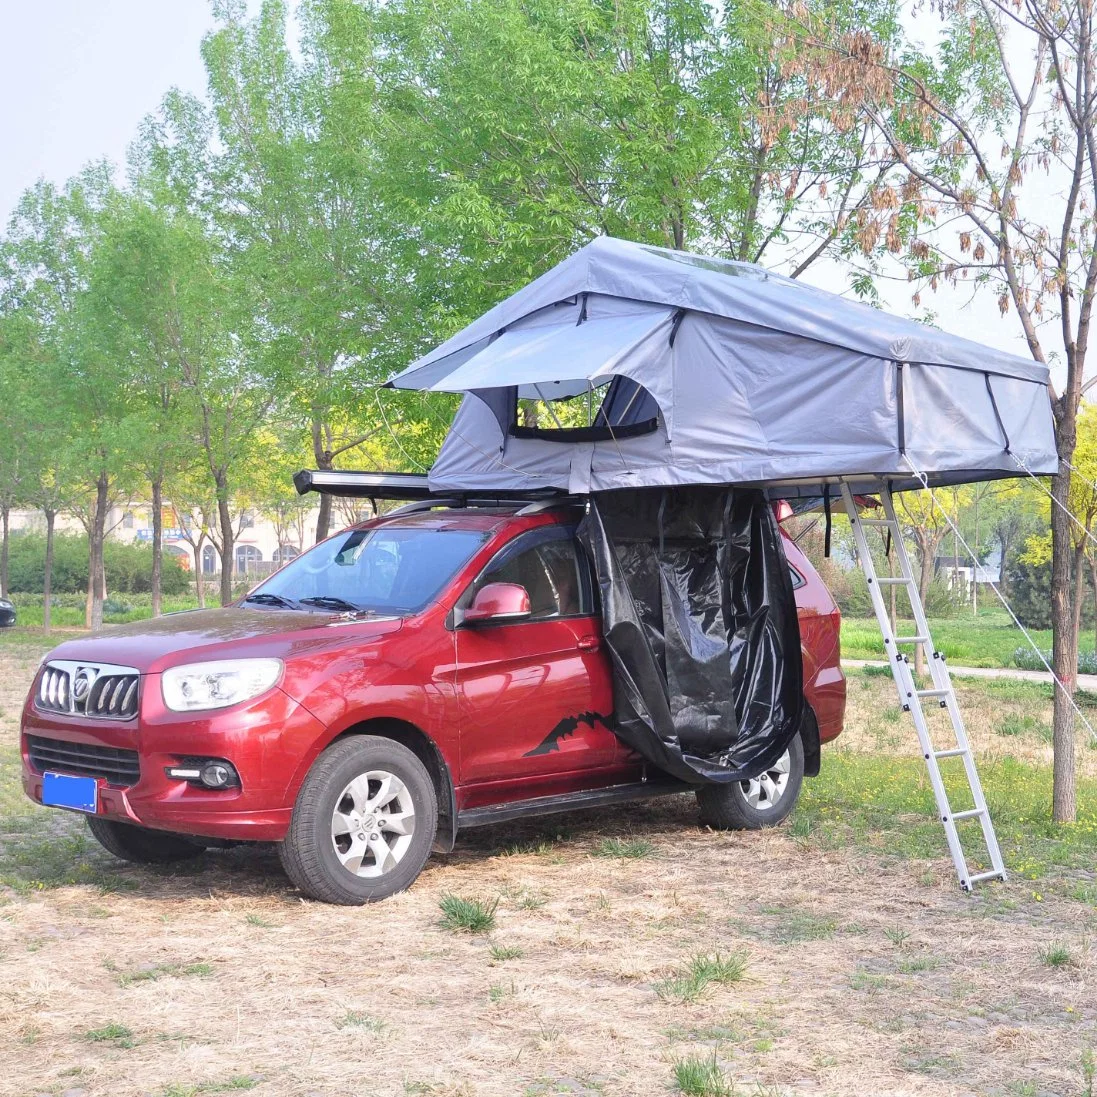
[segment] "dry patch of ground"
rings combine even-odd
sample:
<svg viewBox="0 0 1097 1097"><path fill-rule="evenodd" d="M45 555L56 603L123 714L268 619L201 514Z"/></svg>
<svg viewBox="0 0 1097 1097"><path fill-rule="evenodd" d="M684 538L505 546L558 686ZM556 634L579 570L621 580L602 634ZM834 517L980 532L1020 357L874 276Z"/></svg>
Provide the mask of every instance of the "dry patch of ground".
<svg viewBox="0 0 1097 1097"><path fill-rule="evenodd" d="M433 860L412 891L369 909L345 909L304 902L289 887L270 848L214 852L180 872L119 867L85 839L78 818L35 810L19 798L14 747L19 706L39 650L0 639L0 871L9 884L0 887L0 1094L177 1097L251 1090L259 1097L439 1094L496 1097L566 1093L643 1097L684 1092L697 1095L1091 1095L1095 1029L1092 866L1070 857L967 898L957 890L941 835L924 849L877 848L879 833L845 820L826 790L831 771L845 782L882 749L917 757L904 730L894 745L876 739L890 734L891 683L871 676L852 681L850 735L787 828L762 834L715 834L699 828L690 797L471 833L452 856ZM493 927L475 934L445 927L440 903L450 894L495 905ZM970 697L992 736L997 698ZM926 822L913 812L895 822L895 835Z"/></svg>

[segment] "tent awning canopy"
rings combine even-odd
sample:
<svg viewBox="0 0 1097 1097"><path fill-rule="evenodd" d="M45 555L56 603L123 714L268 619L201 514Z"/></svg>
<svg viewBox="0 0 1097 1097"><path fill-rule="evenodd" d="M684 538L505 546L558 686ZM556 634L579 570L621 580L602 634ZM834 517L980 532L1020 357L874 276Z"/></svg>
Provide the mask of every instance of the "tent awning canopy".
<svg viewBox="0 0 1097 1097"><path fill-rule="evenodd" d="M787 495L818 493L820 483L842 476L865 488L884 476L896 487L917 486L916 472L938 484L1055 472L1057 461L1046 367L750 266L601 237L499 304L388 382L391 387L467 393L429 479L437 491L555 487L575 493L629 487L709 483L771 485L780 480ZM518 421L518 400L554 401L588 393L610 382L587 429L524 428Z"/></svg>

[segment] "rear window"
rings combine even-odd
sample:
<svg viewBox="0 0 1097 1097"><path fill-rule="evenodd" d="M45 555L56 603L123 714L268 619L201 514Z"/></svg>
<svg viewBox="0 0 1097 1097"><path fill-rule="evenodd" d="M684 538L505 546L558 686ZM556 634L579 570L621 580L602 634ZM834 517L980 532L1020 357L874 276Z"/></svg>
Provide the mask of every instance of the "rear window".
<svg viewBox="0 0 1097 1097"><path fill-rule="evenodd" d="M488 537L484 532L383 527L376 529L349 531L332 537L288 564L252 593L278 596L298 602L309 599L339 600L356 609L401 614L416 612L430 604Z"/></svg>

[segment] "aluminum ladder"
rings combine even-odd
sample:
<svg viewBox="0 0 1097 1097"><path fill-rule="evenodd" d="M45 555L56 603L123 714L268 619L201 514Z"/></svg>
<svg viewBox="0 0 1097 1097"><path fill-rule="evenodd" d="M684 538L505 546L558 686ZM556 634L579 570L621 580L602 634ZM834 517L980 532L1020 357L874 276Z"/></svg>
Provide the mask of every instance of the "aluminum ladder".
<svg viewBox="0 0 1097 1097"><path fill-rule="evenodd" d="M842 498L851 523L859 561L866 580L903 711L912 716L960 886L969 893L978 881L1006 878L1006 872L944 655L936 650L895 512L889 486L884 485L879 494L885 518L867 518L860 516L849 484L841 483ZM961 757L974 807L954 812L950 804L939 765L940 759ZM969 819L979 819L991 869L972 873L961 843L957 823ZM910 602L916 636L895 636L882 591L889 586L905 587ZM866 527L874 527L890 534L899 565L900 576L878 576L865 533ZM923 700L935 702L948 712L957 745L941 749L934 748L923 707ZM923 643L933 688L919 689L909 659L899 647Z"/></svg>

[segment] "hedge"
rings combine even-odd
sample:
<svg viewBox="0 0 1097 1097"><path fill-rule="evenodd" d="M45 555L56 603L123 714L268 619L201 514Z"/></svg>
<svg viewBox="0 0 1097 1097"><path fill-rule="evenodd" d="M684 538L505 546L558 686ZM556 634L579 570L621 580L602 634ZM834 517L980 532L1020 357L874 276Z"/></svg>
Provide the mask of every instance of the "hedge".
<svg viewBox="0 0 1097 1097"><path fill-rule="evenodd" d="M152 546L125 543L107 540L103 549L108 593L146 593L151 591ZM14 535L9 540L9 590L39 593L43 591L45 557L45 536L30 533ZM57 534L54 540L52 591L60 594L86 592L88 580L88 541L86 537L72 534ZM162 563L162 592L166 595L182 594L190 588L190 575L171 554L165 554Z"/></svg>

